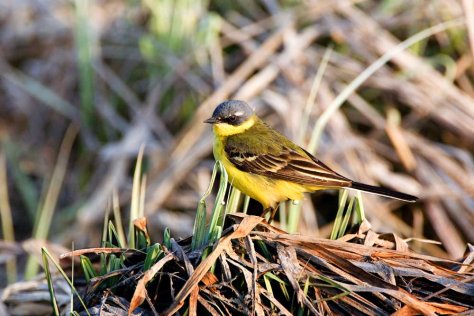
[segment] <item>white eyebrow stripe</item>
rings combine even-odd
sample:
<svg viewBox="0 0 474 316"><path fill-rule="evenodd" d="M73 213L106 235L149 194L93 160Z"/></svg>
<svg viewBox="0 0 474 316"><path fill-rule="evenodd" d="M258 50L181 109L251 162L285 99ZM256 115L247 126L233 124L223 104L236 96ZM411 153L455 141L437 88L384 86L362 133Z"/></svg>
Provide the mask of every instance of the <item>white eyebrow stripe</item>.
<svg viewBox="0 0 474 316"><path fill-rule="evenodd" d="M242 111L237 111L239 112L235 112L234 115L237 116L241 116L245 113Z"/></svg>

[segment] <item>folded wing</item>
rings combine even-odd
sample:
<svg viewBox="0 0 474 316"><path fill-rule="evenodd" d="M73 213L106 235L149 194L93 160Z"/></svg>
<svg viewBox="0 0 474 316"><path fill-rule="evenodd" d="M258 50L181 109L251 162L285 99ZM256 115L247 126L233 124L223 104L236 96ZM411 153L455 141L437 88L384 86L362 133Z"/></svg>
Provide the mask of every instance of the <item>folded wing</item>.
<svg viewBox="0 0 474 316"><path fill-rule="evenodd" d="M340 175L335 172L301 148L301 152L294 149L283 147L278 154L259 154L241 150L228 144L225 149L228 159L240 170L251 173L265 176L270 178L289 181L304 185L318 187L350 187L352 182L351 180Z"/></svg>

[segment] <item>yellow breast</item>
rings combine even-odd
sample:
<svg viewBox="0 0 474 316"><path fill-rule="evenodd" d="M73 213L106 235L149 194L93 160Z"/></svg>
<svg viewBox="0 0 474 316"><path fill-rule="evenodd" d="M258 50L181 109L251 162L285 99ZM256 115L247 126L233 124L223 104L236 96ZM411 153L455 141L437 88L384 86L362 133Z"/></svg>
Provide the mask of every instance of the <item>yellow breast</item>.
<svg viewBox="0 0 474 316"><path fill-rule="evenodd" d="M281 180L272 179L264 176L253 174L239 170L228 160L224 150L223 137L219 136L214 136L214 143L213 152L216 159L217 160L221 161L228 175L230 184L245 194L261 203L265 209L269 207L277 207L280 202L288 199L295 200L299 200L303 198L303 192L309 191L301 185Z"/></svg>

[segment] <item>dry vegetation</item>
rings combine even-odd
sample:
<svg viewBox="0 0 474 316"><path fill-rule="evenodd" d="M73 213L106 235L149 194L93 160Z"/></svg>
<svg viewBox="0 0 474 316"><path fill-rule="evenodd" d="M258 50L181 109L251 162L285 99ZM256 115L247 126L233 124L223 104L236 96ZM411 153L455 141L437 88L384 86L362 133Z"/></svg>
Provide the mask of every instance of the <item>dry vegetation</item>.
<svg viewBox="0 0 474 316"><path fill-rule="evenodd" d="M156 260L150 262L149 251L111 247L83 249L61 255L63 267L70 270L72 258L89 258L97 264L105 255L106 261L122 256L124 262L117 270L90 278L76 275L75 283L82 294L84 305L76 301L73 307L80 315L86 315L85 306L91 315L172 315L178 313L188 315L372 315L469 315L474 305L474 287L472 271L472 255L460 263L408 251L407 245L400 239L377 235L367 228L362 227L354 234L346 235L345 240L331 240L287 233L265 223L262 218L241 214L228 215L228 224L221 239L210 249L193 249L190 237L180 241L170 239L161 245L155 244ZM36 281L16 284L8 288L5 302L18 314L36 314L47 309L47 283ZM59 275L52 278L55 285L57 302L63 315L70 310L70 292L64 279Z"/></svg>
<svg viewBox="0 0 474 316"><path fill-rule="evenodd" d="M410 205L364 194L365 213L372 226L369 242L366 235L355 238L366 247L314 238L328 238L337 204L334 193L318 193L303 202L298 238L277 232L263 223L232 241L220 261L218 280L225 283L239 268L257 313L257 291L264 302L264 313L280 308L262 286L257 263L280 272L289 291L299 300L283 308L294 313L307 296L298 295L307 282L334 282L325 291L315 290L308 296L319 303L314 306L320 314L338 307L331 300L321 301L350 289L351 294L338 296L338 301L353 307L356 301L369 312L376 304L384 313L421 311L428 313L459 312L472 305L472 250L465 245L474 241L474 52L474 1L431 0L423 1L232 1L177 1L173 11L169 5L175 1L113 1L9 0L0 2L0 205L1 217L0 270L17 271L19 276L34 270L34 258L25 263L26 254L40 259L39 248L50 239L49 249L55 245L80 248L98 245L106 208L115 190L122 209L127 209L132 193L132 170L140 145L145 144L146 199L144 209L152 241L157 240L167 226L174 237L190 235L197 202L209 183L212 166L210 129L202 122L223 99L235 98L249 101L267 121L301 145L317 151L317 156L336 170L359 181L378 184L420 196L420 202ZM434 26L431 33L396 54L344 99L347 86L382 56L395 52L402 41ZM188 302L210 311L213 298L228 309L230 304L217 296L213 280L200 284L200 295L190 290ZM390 248L400 244L399 238L412 238L408 246L421 255L409 252L399 257L387 249L373 254L372 245ZM313 138L313 126L325 111L339 101L344 103L331 115L320 137ZM275 262L266 262L253 244L261 240L271 247ZM392 244L374 243L373 231L395 233ZM287 255L298 261L297 271L288 271L284 265L273 266ZM191 265L179 265L184 279L204 263L194 258ZM376 295L361 295L359 281L383 291ZM316 91L312 87L326 55L328 61ZM15 279L15 272L0 278L0 287ZM348 268L366 272L361 275L345 274ZM327 257L326 246L334 250L336 257ZM251 204L250 213L259 214L258 205ZM134 274L143 267L126 265ZM419 241L428 239L441 241L441 245ZM382 264L377 265L363 257L370 252L371 259ZM296 254L286 252L287 247L297 248ZM447 259L466 262L460 267ZM109 297L128 306L115 294ZM175 294L187 284L183 279ZM169 257L174 261L187 262L183 258ZM131 254L135 263L144 259ZM249 255L240 262L242 251ZM329 279L312 279L323 274ZM184 239L179 247L190 246Z"/></svg>

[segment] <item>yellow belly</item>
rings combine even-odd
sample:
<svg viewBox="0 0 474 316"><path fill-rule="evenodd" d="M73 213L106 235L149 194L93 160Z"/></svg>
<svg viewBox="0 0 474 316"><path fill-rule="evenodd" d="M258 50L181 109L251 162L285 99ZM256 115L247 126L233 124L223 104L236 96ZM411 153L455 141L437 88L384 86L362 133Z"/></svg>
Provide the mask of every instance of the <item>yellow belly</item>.
<svg viewBox="0 0 474 316"><path fill-rule="evenodd" d="M262 176L241 171L235 167L227 158L221 141L216 137L214 141L214 155L216 159L221 161L225 168L229 178L229 183L245 194L261 203L265 209L269 207L277 207L280 202L290 199L293 200L299 200L303 198L303 193L308 191L308 189L301 185L282 180L277 180Z"/></svg>

